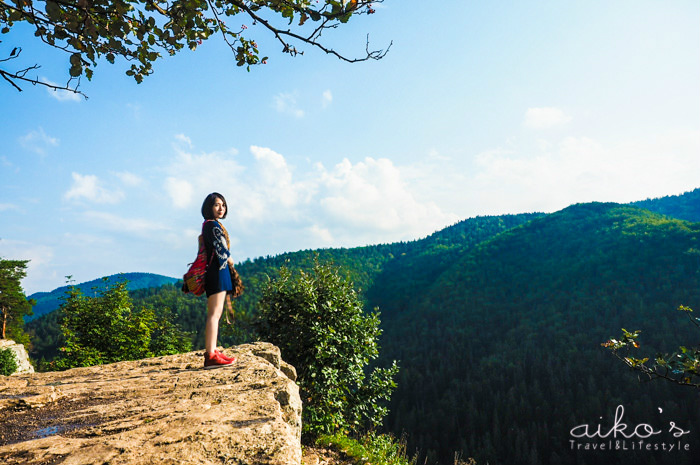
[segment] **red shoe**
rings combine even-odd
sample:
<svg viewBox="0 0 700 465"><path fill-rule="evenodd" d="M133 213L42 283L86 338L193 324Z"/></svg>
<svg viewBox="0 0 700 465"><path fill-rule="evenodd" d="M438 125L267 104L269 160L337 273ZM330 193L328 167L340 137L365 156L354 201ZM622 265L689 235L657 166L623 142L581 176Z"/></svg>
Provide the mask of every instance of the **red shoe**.
<svg viewBox="0 0 700 465"><path fill-rule="evenodd" d="M205 357L204 364L204 368L214 368L229 365L233 363L233 361L228 359L223 358L219 352L215 352L211 356L205 352L204 359Z"/></svg>
<svg viewBox="0 0 700 465"><path fill-rule="evenodd" d="M216 355L217 354L223 359L232 362L236 361L236 357L229 357L224 354L217 349L215 351Z"/></svg>

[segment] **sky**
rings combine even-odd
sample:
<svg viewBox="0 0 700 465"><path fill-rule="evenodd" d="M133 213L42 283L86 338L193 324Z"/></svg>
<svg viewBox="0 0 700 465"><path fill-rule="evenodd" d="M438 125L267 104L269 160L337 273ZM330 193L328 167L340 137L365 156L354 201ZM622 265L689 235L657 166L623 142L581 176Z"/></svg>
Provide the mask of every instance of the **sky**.
<svg viewBox="0 0 700 465"><path fill-rule="evenodd" d="M235 59L220 39L212 38L193 52L188 50L154 63L155 72L140 84L124 74L128 64L99 62L92 80L80 82L88 100L26 84L22 93L0 81L0 258L31 260L23 284L27 295L64 285L69 274L77 283L121 272L151 272L179 278L196 255L203 197L214 190L224 195L230 208L226 225L236 261L306 249L359 246L417 239L469 217L528 212L554 212L574 203L596 201L625 202L678 194L700 187L700 2L675 0L502 1L498 2L387 0L371 15L360 17L324 35L326 42L351 57L363 54L368 36L371 48L391 48L383 60L349 64L303 45L304 56L284 56L276 43L241 17L256 37L269 63L247 70L235 66ZM39 43L25 27L0 36L0 58L21 45L23 64L42 64L35 76L54 82L67 81L68 57Z"/></svg>

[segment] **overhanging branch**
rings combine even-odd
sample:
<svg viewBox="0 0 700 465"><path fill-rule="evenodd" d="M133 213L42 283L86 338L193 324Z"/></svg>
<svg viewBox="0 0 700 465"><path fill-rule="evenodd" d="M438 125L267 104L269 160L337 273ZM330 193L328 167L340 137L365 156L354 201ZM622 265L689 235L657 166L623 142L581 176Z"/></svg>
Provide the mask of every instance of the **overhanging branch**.
<svg viewBox="0 0 700 465"><path fill-rule="evenodd" d="M45 3L45 11L35 8L35 3L30 0L0 0L0 9L4 33L12 28L14 23L25 22L34 26L36 38L52 47L70 55L70 78L64 87L36 77L28 77L30 72L39 68L39 64L17 71L10 69L0 69L0 76L20 92L25 82L55 90L62 90L88 97L78 90L80 76L91 78L101 56L113 64L118 57L133 63L126 73L140 83L144 77L152 73L152 64L164 51L172 55L186 46L194 50L205 40L217 32L221 33L225 42L235 54L238 66L249 66L264 63L267 57L263 57L255 40L247 36L245 24L240 31L229 29L223 19L240 13L263 27L263 34L272 34L283 47L283 52L291 55L304 54L296 48L304 44L349 63L382 59L389 51L393 42L384 50L370 50L369 34L366 41L365 55L354 58L334 50L321 37L324 31L340 27L355 15L371 14L375 12L369 0L324 0L313 2L294 0L206 0L202 2L184 2L168 0L38 0L36 4ZM290 25L277 27L277 20L288 19ZM0 59L0 63L14 59L16 47L8 58Z"/></svg>
<svg viewBox="0 0 700 465"><path fill-rule="evenodd" d="M274 26L268 21L258 15L243 2L240 2L240 8L244 11L255 21L261 24L271 32L283 46L283 52L295 55L299 52L283 38L283 36L291 38L318 48L327 54L333 55L340 59L349 63L363 62L371 59L378 60L384 57L388 52L393 42L390 43L386 50L369 51L369 35L367 35L366 52L366 56L362 58L349 58L330 48L328 48L315 40L319 36L321 30L330 26L323 25L315 30L311 36L306 37L293 32L289 29L285 30L280 29Z"/></svg>
<svg viewBox="0 0 700 465"><path fill-rule="evenodd" d="M79 91L77 87L73 88L68 85L63 86L54 84L40 80L37 78L30 78L26 77L27 73L33 70L39 69L40 65L34 65L14 73L0 69L0 75L16 89L20 92L24 90L14 81L21 81L29 83L33 85L40 85L58 92L59 90L71 92L82 96L87 100L88 96L81 91Z"/></svg>

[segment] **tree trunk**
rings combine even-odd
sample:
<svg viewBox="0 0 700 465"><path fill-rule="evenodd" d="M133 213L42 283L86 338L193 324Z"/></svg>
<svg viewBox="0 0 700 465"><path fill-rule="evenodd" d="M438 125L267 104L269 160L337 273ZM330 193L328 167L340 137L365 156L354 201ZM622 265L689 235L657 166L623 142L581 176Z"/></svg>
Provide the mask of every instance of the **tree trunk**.
<svg viewBox="0 0 700 465"><path fill-rule="evenodd" d="M2 333L0 339L5 339L6 335L6 327L7 315L5 311L6 310L3 306L2 311Z"/></svg>

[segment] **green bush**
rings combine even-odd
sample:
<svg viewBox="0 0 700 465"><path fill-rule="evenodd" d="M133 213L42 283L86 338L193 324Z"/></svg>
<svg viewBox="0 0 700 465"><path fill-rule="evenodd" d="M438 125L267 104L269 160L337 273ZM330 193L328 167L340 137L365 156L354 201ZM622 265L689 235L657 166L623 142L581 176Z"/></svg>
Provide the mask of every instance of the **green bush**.
<svg viewBox="0 0 700 465"><path fill-rule="evenodd" d="M395 386L393 378L399 372L395 361L390 368L375 368L368 377L364 373L369 361L378 357L379 315L376 310L370 314L364 314L362 304L348 279L342 278L334 266L321 264L317 261L311 273L300 271L295 277L287 267L281 267L278 279L270 281L263 292L257 324L258 332L262 338L280 347L284 359L296 367L304 406L303 417L304 432L315 435L340 431L355 432L379 426L388 411L380 402L388 400Z"/></svg>
<svg viewBox="0 0 700 465"><path fill-rule="evenodd" d="M69 289L65 303L61 307L63 315L61 325L65 343L60 349L59 359L54 362L52 368L60 370L76 367L97 365L125 360L132 360L184 352L191 350L191 343L187 334L182 333L170 320L170 312L164 309L158 315L150 308L135 309L126 288L126 281L118 282L99 292L93 297L86 297L76 286Z"/></svg>
<svg viewBox="0 0 700 465"><path fill-rule="evenodd" d="M14 351L7 349L0 349L0 375L4 376L8 376L16 372L18 368L16 357Z"/></svg>

